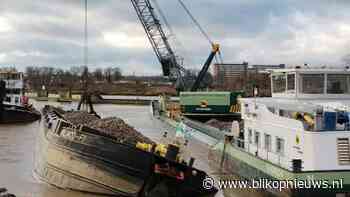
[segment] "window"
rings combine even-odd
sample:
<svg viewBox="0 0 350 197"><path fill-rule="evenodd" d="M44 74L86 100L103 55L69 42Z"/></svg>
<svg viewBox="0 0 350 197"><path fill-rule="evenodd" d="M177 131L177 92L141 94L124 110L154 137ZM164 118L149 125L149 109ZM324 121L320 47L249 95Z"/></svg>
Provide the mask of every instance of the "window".
<svg viewBox="0 0 350 197"><path fill-rule="evenodd" d="M300 76L301 84L301 88L300 86L301 93L310 94L323 94L324 92L324 74L301 74Z"/></svg>
<svg viewBox="0 0 350 197"><path fill-rule="evenodd" d="M249 128L248 131L248 136L249 144L252 144L252 129Z"/></svg>
<svg viewBox="0 0 350 197"><path fill-rule="evenodd" d="M279 112L279 116L284 117L286 113L286 111L282 109L280 109Z"/></svg>
<svg viewBox="0 0 350 197"><path fill-rule="evenodd" d="M13 89L13 94L20 94L21 93L21 89Z"/></svg>
<svg viewBox="0 0 350 197"><path fill-rule="evenodd" d="M350 84L349 86L350 80L350 75L340 74L328 74L327 77L327 93L330 94L346 94L350 93L349 88L350 90Z"/></svg>
<svg viewBox="0 0 350 197"><path fill-rule="evenodd" d="M19 103L19 97L15 97L15 102L16 104Z"/></svg>
<svg viewBox="0 0 350 197"><path fill-rule="evenodd" d="M281 154L279 155L284 155L284 143L285 145L284 139L277 137L276 140L276 153Z"/></svg>
<svg viewBox="0 0 350 197"><path fill-rule="evenodd" d="M295 74L288 74L287 77L287 90L295 90Z"/></svg>
<svg viewBox="0 0 350 197"><path fill-rule="evenodd" d="M271 113L275 113L275 108L273 107L267 107L268 109Z"/></svg>
<svg viewBox="0 0 350 197"><path fill-rule="evenodd" d="M7 97L6 96L5 101L11 103L11 97Z"/></svg>
<svg viewBox="0 0 350 197"><path fill-rule="evenodd" d="M260 147L260 133L259 132L255 132L255 137L254 144L258 147Z"/></svg>
<svg viewBox="0 0 350 197"><path fill-rule="evenodd" d="M271 135L267 134L266 133L264 138L265 140L264 146L266 150L266 151L271 152L271 147L272 149L271 144Z"/></svg>
<svg viewBox="0 0 350 197"><path fill-rule="evenodd" d="M272 76L273 88L273 93L280 93L285 92L286 88L286 77L283 73L282 75L276 75Z"/></svg>

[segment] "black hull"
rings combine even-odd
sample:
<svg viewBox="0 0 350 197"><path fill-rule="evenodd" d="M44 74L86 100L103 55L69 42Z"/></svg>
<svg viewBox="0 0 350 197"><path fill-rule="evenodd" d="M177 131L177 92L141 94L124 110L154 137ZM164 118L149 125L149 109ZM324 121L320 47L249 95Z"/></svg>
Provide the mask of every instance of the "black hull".
<svg viewBox="0 0 350 197"><path fill-rule="evenodd" d="M2 110L0 110L0 124L4 124L23 123L27 123L36 121L40 119L42 117L41 116L40 112L39 112L34 109L29 109L22 107L10 105L4 105Z"/></svg>

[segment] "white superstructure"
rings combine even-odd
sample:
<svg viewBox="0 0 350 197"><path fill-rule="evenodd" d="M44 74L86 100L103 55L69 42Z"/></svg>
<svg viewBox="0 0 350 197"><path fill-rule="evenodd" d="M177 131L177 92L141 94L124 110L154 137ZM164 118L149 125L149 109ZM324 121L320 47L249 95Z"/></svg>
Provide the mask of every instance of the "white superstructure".
<svg viewBox="0 0 350 197"><path fill-rule="evenodd" d="M23 73L21 72L17 72L16 69L2 68L4 69L0 69L0 80L5 81L6 85L6 98L4 99L4 103L6 104L17 105L21 105L21 98L23 95L24 90Z"/></svg>
<svg viewBox="0 0 350 197"><path fill-rule="evenodd" d="M242 110L242 117L244 124L244 144L241 148L253 155L283 168L293 171L317 171L350 170L350 70L346 69L306 69L297 68L293 69L280 69L271 71L272 98L244 98L240 99Z"/></svg>

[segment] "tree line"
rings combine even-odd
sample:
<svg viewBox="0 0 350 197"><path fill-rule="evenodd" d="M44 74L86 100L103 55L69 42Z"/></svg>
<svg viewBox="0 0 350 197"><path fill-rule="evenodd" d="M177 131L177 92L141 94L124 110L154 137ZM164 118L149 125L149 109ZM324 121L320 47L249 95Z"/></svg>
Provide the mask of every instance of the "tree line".
<svg viewBox="0 0 350 197"><path fill-rule="evenodd" d="M44 86L47 88L67 88L71 89L81 83L85 67L83 66L73 66L68 69L64 69L51 67L44 67L30 66L26 68L25 73L25 77L26 83L31 89L36 90L40 90ZM89 81L93 81L110 83L120 80L122 77L121 69L118 67L108 67L104 68L96 68L95 70L86 72L88 73Z"/></svg>

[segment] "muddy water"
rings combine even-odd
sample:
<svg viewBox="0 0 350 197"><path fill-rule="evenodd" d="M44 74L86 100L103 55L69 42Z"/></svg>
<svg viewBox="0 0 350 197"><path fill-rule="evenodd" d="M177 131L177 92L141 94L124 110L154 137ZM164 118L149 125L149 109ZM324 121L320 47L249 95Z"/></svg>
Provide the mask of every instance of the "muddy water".
<svg viewBox="0 0 350 197"><path fill-rule="evenodd" d="M94 195L71 191L65 191L38 181L33 175L34 157L35 159L34 150L36 143L36 138L40 128L40 121L28 124L10 125L0 125L0 187L6 187L10 192L22 197L60 197L64 196L71 197L81 197L79 196L89 197ZM121 117L128 123L147 136L156 141L160 139L161 133L166 130L171 132L174 130L162 122L156 119L151 118L148 106L129 106L107 105L96 105L95 109L102 117L115 116ZM207 160L208 150L208 146L193 139L190 143L190 148L197 160L194 166L206 171L210 172ZM62 105L58 103L49 103L51 104L61 106L66 109L75 108L76 104L66 104ZM35 108L40 109L48 102L34 102ZM216 196L222 196L221 194Z"/></svg>

